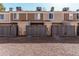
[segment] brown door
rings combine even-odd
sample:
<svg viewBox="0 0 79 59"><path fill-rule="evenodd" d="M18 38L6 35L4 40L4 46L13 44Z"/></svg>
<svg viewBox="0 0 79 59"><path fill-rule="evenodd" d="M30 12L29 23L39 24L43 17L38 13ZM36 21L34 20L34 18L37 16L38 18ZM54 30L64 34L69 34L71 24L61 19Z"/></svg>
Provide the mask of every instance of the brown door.
<svg viewBox="0 0 79 59"><path fill-rule="evenodd" d="M19 13L19 20L21 21L25 21L26 19L26 13Z"/></svg>
<svg viewBox="0 0 79 59"><path fill-rule="evenodd" d="M41 20L43 20L43 14L42 12L40 18L41 16Z"/></svg>
<svg viewBox="0 0 79 59"><path fill-rule="evenodd" d="M69 13L64 13L64 19L65 21L69 20Z"/></svg>
<svg viewBox="0 0 79 59"><path fill-rule="evenodd" d="M28 20L34 20L35 18L35 14L33 13L28 13Z"/></svg>
<svg viewBox="0 0 79 59"><path fill-rule="evenodd" d="M26 27L26 31L27 35L34 36L46 36L47 34L47 29L45 25L41 24L31 24L31 25Z"/></svg>
<svg viewBox="0 0 79 59"><path fill-rule="evenodd" d="M77 14L75 12L73 15L73 19L76 20L77 20Z"/></svg>
<svg viewBox="0 0 79 59"><path fill-rule="evenodd" d="M62 24L52 24L52 37L53 35L57 35L61 36L62 34Z"/></svg>

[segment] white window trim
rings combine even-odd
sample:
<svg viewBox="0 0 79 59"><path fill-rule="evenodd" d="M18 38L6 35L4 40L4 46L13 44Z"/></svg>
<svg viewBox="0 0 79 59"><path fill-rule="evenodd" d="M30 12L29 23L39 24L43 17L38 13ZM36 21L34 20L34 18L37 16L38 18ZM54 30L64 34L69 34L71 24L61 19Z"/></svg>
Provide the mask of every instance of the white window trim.
<svg viewBox="0 0 79 59"><path fill-rule="evenodd" d="M69 20L73 20L73 13L69 13Z"/></svg>
<svg viewBox="0 0 79 59"><path fill-rule="evenodd" d="M19 20L19 13L13 13L13 20ZM16 19L14 18L14 14L16 14Z"/></svg>
<svg viewBox="0 0 79 59"><path fill-rule="evenodd" d="M37 15L37 20L40 20L41 18L41 14L39 12Z"/></svg>
<svg viewBox="0 0 79 59"><path fill-rule="evenodd" d="M0 15L4 15L4 19L0 19L0 20L4 20L5 18L5 14L3 14L1 13Z"/></svg>
<svg viewBox="0 0 79 59"><path fill-rule="evenodd" d="M40 20L41 18L41 13L36 13L35 16L35 20Z"/></svg>

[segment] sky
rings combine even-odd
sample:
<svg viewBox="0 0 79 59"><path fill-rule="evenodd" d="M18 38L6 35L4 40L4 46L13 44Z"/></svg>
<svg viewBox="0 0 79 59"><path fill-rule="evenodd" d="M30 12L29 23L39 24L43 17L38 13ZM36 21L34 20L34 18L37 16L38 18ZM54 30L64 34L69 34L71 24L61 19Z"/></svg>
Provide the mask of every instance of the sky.
<svg viewBox="0 0 79 59"><path fill-rule="evenodd" d="M38 6L41 7L46 10L47 10L48 12L53 5L56 11L61 11L63 7L70 7L68 8L72 11L74 11L79 8L79 3L3 3L3 4L6 9L6 10L10 10L9 9L11 6L14 10L14 12L17 6L21 6L23 10L30 10L28 11L32 10L32 11L36 10L37 5Z"/></svg>

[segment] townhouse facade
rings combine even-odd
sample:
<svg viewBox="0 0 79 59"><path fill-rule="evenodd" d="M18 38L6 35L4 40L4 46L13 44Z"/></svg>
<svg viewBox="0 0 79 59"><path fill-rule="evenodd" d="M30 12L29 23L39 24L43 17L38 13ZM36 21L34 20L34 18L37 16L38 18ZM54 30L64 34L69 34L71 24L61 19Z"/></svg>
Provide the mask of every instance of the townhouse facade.
<svg viewBox="0 0 79 59"><path fill-rule="evenodd" d="M30 36L28 35L33 36L51 36L55 35L64 36L79 36L79 12L77 11L52 11L54 12L48 11L3 11L5 12L0 12L0 36Z"/></svg>

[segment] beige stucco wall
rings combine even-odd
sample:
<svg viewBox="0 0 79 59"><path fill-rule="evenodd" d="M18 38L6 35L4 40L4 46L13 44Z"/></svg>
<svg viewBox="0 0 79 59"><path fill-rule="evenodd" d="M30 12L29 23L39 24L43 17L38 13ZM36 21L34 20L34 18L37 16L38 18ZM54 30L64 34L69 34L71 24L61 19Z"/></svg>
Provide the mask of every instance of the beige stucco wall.
<svg viewBox="0 0 79 59"><path fill-rule="evenodd" d="M47 32L48 35L51 35L51 30L52 22L44 22L44 25L46 25L48 31Z"/></svg>
<svg viewBox="0 0 79 59"><path fill-rule="evenodd" d="M53 18L52 22L63 22L64 20L64 16L62 12L54 12L54 20Z"/></svg>
<svg viewBox="0 0 79 59"><path fill-rule="evenodd" d="M18 34L21 35L26 35L26 25L30 25L30 23L28 22L18 22L18 30L19 28Z"/></svg>
<svg viewBox="0 0 79 59"><path fill-rule="evenodd" d="M47 12L43 13L43 20L50 20L52 22L62 22L64 20L64 16L62 12L58 11L54 12ZM49 13L52 13L53 15L53 19L49 19Z"/></svg>

